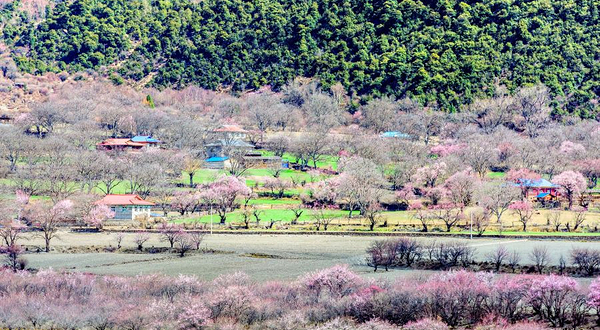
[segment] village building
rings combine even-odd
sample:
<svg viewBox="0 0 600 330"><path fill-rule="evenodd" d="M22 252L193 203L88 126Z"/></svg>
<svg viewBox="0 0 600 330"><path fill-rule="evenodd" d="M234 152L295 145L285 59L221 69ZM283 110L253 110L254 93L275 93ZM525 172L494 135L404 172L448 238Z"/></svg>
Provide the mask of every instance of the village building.
<svg viewBox="0 0 600 330"><path fill-rule="evenodd" d="M147 147L155 148L160 147L160 146L163 142L151 136L134 136L130 141L135 143L139 143Z"/></svg>
<svg viewBox="0 0 600 330"><path fill-rule="evenodd" d="M379 136L382 138L389 138L404 139L408 139L412 137L408 134L396 131L387 131L382 133Z"/></svg>
<svg viewBox="0 0 600 330"><path fill-rule="evenodd" d="M219 138L229 140L248 140L248 132L239 125L222 125L221 127L213 131Z"/></svg>
<svg viewBox="0 0 600 330"><path fill-rule="evenodd" d="M131 139L127 138L110 138L101 142L96 145L97 150L115 151L138 151L142 150L145 146L145 144L131 141Z"/></svg>
<svg viewBox="0 0 600 330"><path fill-rule="evenodd" d="M558 201L559 195L558 191L560 186L552 183L545 179L541 178L536 180L524 179L520 179L518 185L526 188L526 198L533 202L539 202L543 204Z"/></svg>
<svg viewBox="0 0 600 330"><path fill-rule="evenodd" d="M97 150L105 150L110 151L114 150L121 151L139 151L145 148L158 148L163 142L151 136L136 136L132 138L110 138L105 140L101 142L96 145Z"/></svg>
<svg viewBox="0 0 600 330"><path fill-rule="evenodd" d="M103 204L109 206L114 213L115 213L114 220L134 220L141 217L147 218L151 216L151 209L155 204L144 200L139 196L135 194L109 194L100 200L95 202L95 204Z"/></svg>

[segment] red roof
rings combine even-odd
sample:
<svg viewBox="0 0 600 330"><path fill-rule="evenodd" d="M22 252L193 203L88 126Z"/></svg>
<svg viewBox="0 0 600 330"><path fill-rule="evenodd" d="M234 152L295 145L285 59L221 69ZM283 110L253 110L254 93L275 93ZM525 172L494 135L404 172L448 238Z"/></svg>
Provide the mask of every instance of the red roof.
<svg viewBox="0 0 600 330"><path fill-rule="evenodd" d="M242 133L247 133L247 131L237 125L223 125L221 128L215 129L215 132L223 132Z"/></svg>
<svg viewBox="0 0 600 330"><path fill-rule="evenodd" d="M109 194L100 200L95 202L95 204L104 204L109 206L118 205L116 206L125 205L141 205L152 206L156 204L144 200L139 196L135 194Z"/></svg>
<svg viewBox="0 0 600 330"><path fill-rule="evenodd" d="M125 138L109 138L100 143L98 143L98 145L103 146L125 146L138 147L142 147L146 144L133 142L129 139Z"/></svg>

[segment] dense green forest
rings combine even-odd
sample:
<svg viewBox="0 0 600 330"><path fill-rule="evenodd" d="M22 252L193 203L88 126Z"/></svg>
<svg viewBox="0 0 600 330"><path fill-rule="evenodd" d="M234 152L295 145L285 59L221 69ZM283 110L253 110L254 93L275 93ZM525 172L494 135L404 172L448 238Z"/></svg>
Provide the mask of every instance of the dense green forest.
<svg viewBox="0 0 600 330"><path fill-rule="evenodd" d="M13 56L21 70L32 73L52 71L95 69L112 76L118 83L122 78L135 81L154 73L150 86L179 88L193 84L212 89L230 87L237 91L269 85L276 89L298 76L318 77L325 88L339 82L353 95L367 98L388 95L411 98L446 111L457 111L477 97L493 95L495 86L502 84L513 90L520 86L541 83L550 87L557 111L573 113L585 117L595 117L599 112L597 102L600 97L600 0L436 0L78 0L74 1L57 1L48 7L42 20L34 20L19 11L19 2L5 4L3 38L15 51Z"/></svg>

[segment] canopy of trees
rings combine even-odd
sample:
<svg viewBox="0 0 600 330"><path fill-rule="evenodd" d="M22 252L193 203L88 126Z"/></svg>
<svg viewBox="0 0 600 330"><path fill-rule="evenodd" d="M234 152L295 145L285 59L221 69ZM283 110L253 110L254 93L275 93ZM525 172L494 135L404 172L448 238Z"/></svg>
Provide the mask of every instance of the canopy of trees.
<svg viewBox="0 0 600 330"><path fill-rule="evenodd" d="M51 2L41 20L35 20L20 11L18 2L5 4L0 16L3 39L13 50L13 57L22 71L36 73L94 69L113 77L116 82L126 80L148 82L151 86L180 88L192 84L211 89L229 88L238 91L270 85L276 89L299 76L319 78L325 88L340 83L355 98L388 95L398 98L410 98L430 106L454 113L477 98L494 95L496 85L506 85L511 92L519 87L542 83L549 87L557 113L569 113L589 118L597 116L600 91L600 44L600 0L517 1L509 0L474 1L372 0L206 0L202 1L180 0L80 0Z"/></svg>

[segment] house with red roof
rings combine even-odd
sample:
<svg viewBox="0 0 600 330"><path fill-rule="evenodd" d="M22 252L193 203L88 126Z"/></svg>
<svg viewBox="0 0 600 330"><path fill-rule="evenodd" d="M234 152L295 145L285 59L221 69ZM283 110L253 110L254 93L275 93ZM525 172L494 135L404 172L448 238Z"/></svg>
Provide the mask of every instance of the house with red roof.
<svg viewBox="0 0 600 330"><path fill-rule="evenodd" d="M106 150L111 151L109 150L128 151L139 151L147 145L139 142L135 142L128 138L109 138L96 145L97 150Z"/></svg>
<svg viewBox="0 0 600 330"><path fill-rule="evenodd" d="M218 137L222 139L235 140L246 140L248 137L248 131L244 129L238 125L226 124L228 125L222 125L221 127L214 130Z"/></svg>
<svg viewBox="0 0 600 330"><path fill-rule="evenodd" d="M115 214L113 219L118 220L134 220L139 217L150 217L151 213L151 209L155 204L142 199L139 195L133 194L110 194L105 196L100 200L96 201L95 204L103 204L109 206Z"/></svg>

